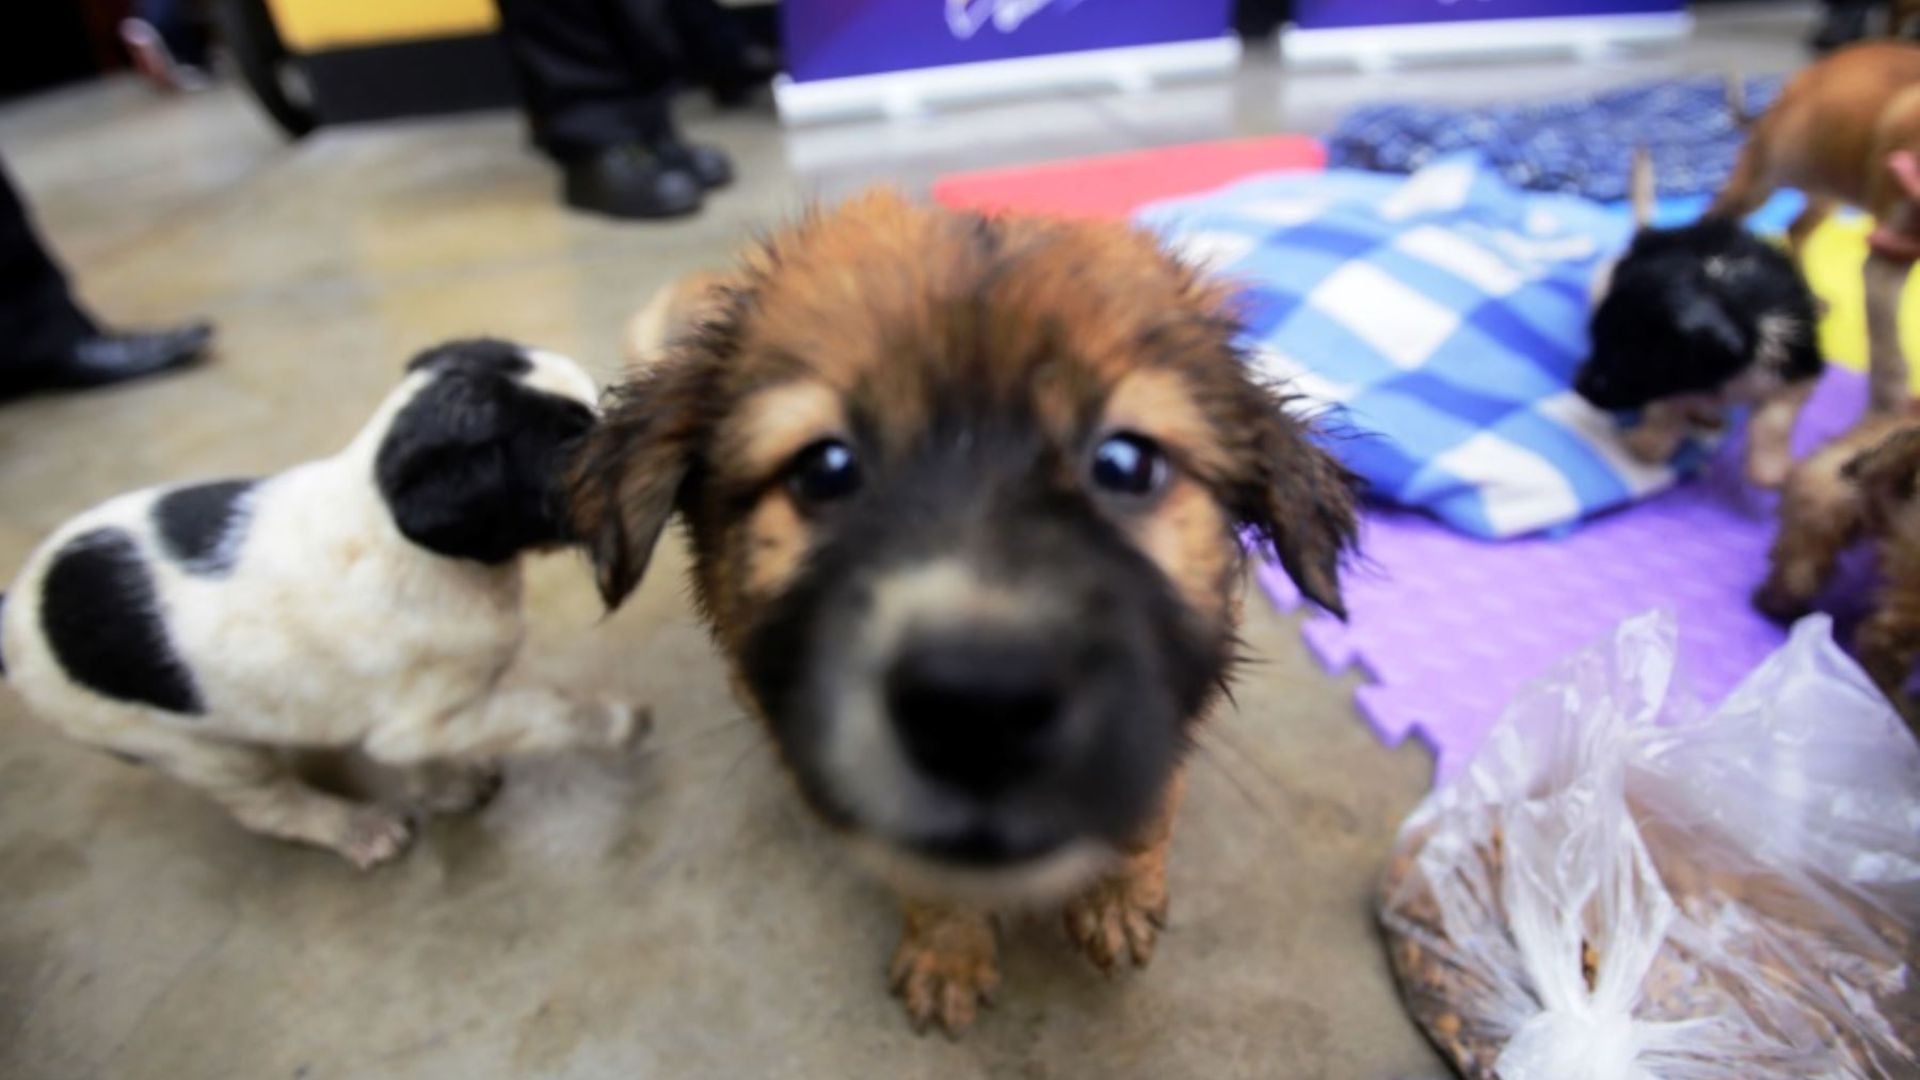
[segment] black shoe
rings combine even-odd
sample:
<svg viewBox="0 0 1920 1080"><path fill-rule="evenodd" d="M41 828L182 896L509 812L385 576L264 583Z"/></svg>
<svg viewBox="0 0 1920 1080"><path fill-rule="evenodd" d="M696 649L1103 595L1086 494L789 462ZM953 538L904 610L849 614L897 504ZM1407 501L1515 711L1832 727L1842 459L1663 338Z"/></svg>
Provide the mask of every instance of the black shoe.
<svg viewBox="0 0 1920 1080"><path fill-rule="evenodd" d="M202 322L174 329L151 332L100 335L79 341L65 354L38 368L37 386L44 388L76 388L95 387L143 377L188 364L202 356L213 336L212 325Z"/></svg>
<svg viewBox="0 0 1920 1080"><path fill-rule="evenodd" d="M690 172L706 191L728 186L735 178L732 162L724 152L714 147L686 143L674 136L653 143L653 150L663 161Z"/></svg>
<svg viewBox="0 0 1920 1080"><path fill-rule="evenodd" d="M1864 39L1867 35L1872 4L1842 0L1823 5L1823 17L1809 43L1817 52L1828 52Z"/></svg>
<svg viewBox="0 0 1920 1080"><path fill-rule="evenodd" d="M603 151L595 156L564 163L563 197L567 206L620 218L653 219L685 216L701 209L703 185L687 167L640 145L625 145Z"/></svg>
<svg viewBox="0 0 1920 1080"><path fill-rule="evenodd" d="M783 67L777 51L750 42L741 50L733 63L708 79L708 90L714 104L721 109L739 108L751 104L760 89L770 83Z"/></svg>

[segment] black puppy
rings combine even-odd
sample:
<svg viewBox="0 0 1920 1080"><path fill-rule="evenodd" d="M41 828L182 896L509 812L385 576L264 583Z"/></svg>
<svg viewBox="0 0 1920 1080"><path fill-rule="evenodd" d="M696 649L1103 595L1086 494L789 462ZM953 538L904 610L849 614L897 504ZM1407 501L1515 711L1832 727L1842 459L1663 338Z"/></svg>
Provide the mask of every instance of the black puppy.
<svg viewBox="0 0 1920 1080"><path fill-rule="evenodd" d="M1591 354L1575 379L1576 392L1599 409L1642 414L1625 439L1635 456L1650 463L1667 462L1695 425L1718 426L1728 406L1750 405L1754 410L1748 433L1747 474L1756 485L1775 489L1783 483L1791 461L1788 443L1795 419L1825 367L1816 339L1818 312L1814 296L1790 257L1732 221L1712 220L1672 229L1642 228L1615 268L1591 320Z"/></svg>

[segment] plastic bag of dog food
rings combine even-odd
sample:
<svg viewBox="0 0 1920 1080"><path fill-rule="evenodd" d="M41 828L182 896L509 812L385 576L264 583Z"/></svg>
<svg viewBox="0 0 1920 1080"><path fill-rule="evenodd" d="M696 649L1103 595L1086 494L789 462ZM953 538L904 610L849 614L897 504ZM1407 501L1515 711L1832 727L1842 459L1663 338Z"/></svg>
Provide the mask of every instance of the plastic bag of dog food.
<svg viewBox="0 0 1920 1080"><path fill-rule="evenodd" d="M1669 616L1630 619L1609 642L1578 656L1521 695L1464 773L1428 797L1403 826L1382 893L1382 919L1403 995L1415 1018L1464 1076L1478 1080L1674 1080L1920 1076L1920 745L1855 664L1834 646L1828 619L1813 617L1719 709L1707 711L1676 690L1676 629Z"/></svg>

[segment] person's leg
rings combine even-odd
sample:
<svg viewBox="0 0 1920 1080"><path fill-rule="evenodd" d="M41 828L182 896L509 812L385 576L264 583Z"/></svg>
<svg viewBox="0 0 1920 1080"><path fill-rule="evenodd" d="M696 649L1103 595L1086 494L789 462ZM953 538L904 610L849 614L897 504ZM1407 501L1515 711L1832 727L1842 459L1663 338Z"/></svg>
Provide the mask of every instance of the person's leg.
<svg viewBox="0 0 1920 1080"><path fill-rule="evenodd" d="M1270 38L1289 21L1291 4L1288 0L1236 0L1233 11L1234 29L1241 37L1249 41L1258 41Z"/></svg>
<svg viewBox="0 0 1920 1080"><path fill-rule="evenodd" d="M666 12L680 45L681 63L686 77L709 88L715 102L722 107L745 105L751 98L755 89L767 83L778 71L777 57L769 50L753 43L737 15L712 0L666 0Z"/></svg>
<svg viewBox="0 0 1920 1080"><path fill-rule="evenodd" d="M202 324L160 333L116 336L104 332L76 300L63 273L39 240L25 205L0 162L0 399L44 388L99 385L153 373L192 360L205 348L212 331Z"/></svg>
<svg viewBox="0 0 1920 1080"><path fill-rule="evenodd" d="M4 167L0 165L0 384L34 378L34 368L71 349L76 343L98 334L99 328L73 297L65 275L40 242L27 210Z"/></svg>
<svg viewBox="0 0 1920 1080"><path fill-rule="evenodd" d="M637 70L629 63L621 6L611 0L498 0L504 36L523 87L536 143L549 155L561 161L589 156L610 147L640 141L654 134L665 118L665 81L660 72Z"/></svg>
<svg viewBox="0 0 1920 1080"><path fill-rule="evenodd" d="M672 66L661 56L649 54L645 27L636 27L636 0L499 0L504 36L521 82L536 143L563 167L565 201L577 207L626 217L661 217L691 212L700 206L702 185L682 163L666 161L648 148L672 131L667 105Z"/></svg>
<svg viewBox="0 0 1920 1080"><path fill-rule="evenodd" d="M672 90L692 76L700 51L727 47L719 33L694 5L703 0L609 0L617 48L643 99L641 138L647 150L672 166L690 172L705 190L724 186L733 180L732 162L720 150L684 142L672 120L668 104Z"/></svg>

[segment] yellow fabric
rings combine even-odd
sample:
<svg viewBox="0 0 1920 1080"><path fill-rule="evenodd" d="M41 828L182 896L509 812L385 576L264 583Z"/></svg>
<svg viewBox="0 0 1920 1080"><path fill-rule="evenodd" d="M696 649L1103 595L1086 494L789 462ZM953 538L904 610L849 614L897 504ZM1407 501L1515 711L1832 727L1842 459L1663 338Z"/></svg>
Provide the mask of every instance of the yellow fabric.
<svg viewBox="0 0 1920 1080"><path fill-rule="evenodd" d="M1803 254L1803 265L1812 288L1829 305L1820 327L1821 346L1829 361L1857 370L1865 370L1868 353L1865 323L1863 269L1868 253L1866 239L1872 228L1871 219L1858 216L1831 219L1812 235ZM1920 272L1909 279L1901 304L1901 337L1907 357L1920 357ZM1911 365L1915 392L1920 395L1920 365Z"/></svg>
<svg viewBox="0 0 1920 1080"><path fill-rule="evenodd" d="M494 0L268 0L278 32L291 52L308 53L329 49L491 32L499 24Z"/></svg>

